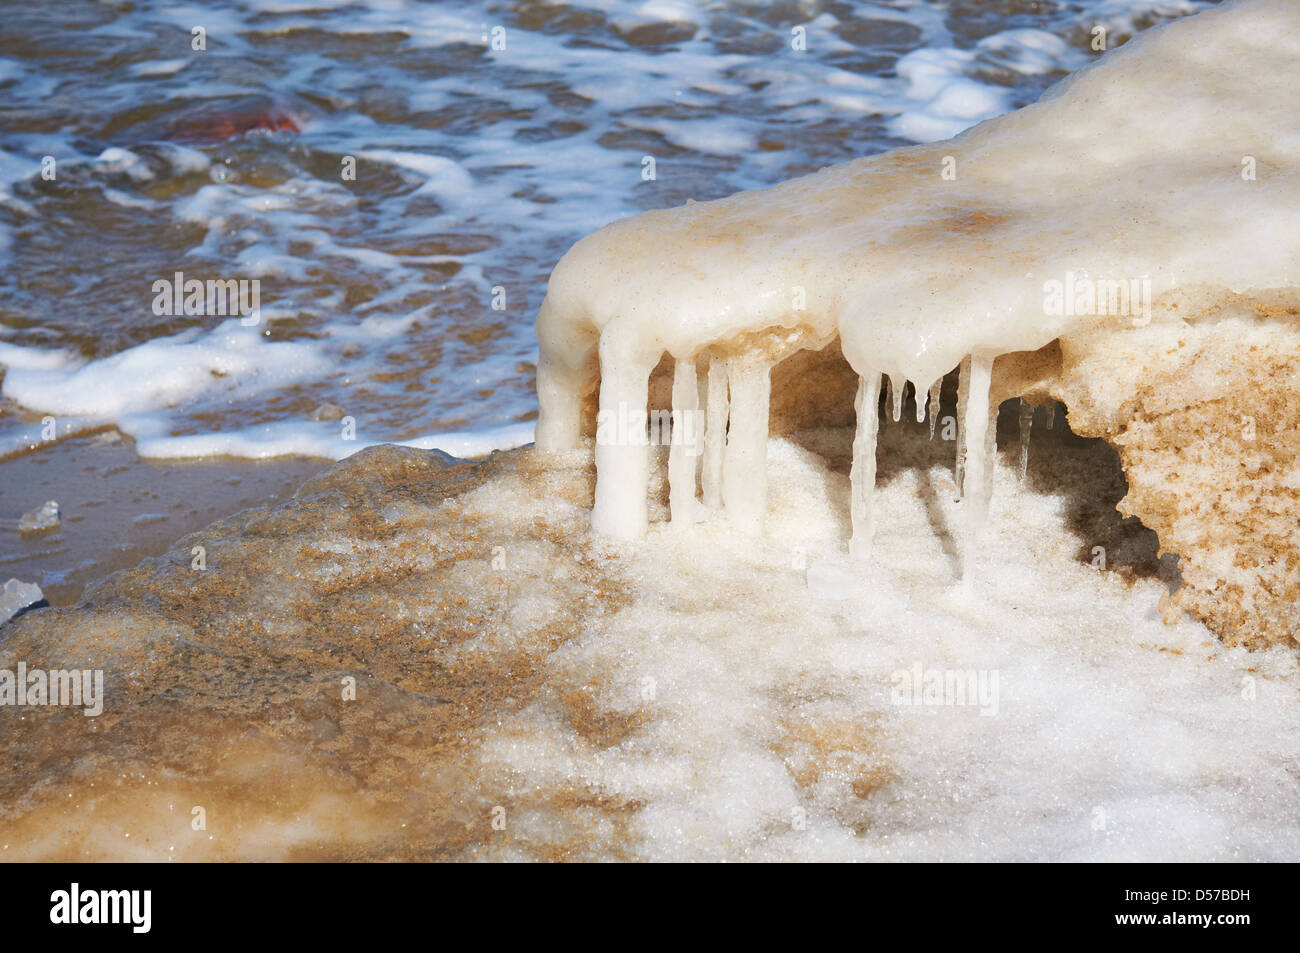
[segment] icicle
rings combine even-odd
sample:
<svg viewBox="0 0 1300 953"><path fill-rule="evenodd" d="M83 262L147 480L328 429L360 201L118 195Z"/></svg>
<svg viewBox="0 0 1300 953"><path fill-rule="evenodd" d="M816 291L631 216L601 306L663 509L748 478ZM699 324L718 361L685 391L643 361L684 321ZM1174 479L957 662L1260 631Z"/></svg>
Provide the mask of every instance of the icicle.
<svg viewBox="0 0 1300 953"><path fill-rule="evenodd" d="M723 462L729 409L726 361L710 355L707 380L707 403L704 447L701 480L705 505L716 510L722 507L722 484Z"/></svg>
<svg viewBox="0 0 1300 953"><path fill-rule="evenodd" d="M699 397L695 360L676 360L672 396L672 438L668 466L671 522L674 528L684 528L694 525L696 506L696 458L699 453L698 415Z"/></svg>
<svg viewBox="0 0 1300 953"><path fill-rule="evenodd" d="M636 539L644 537L648 521L647 496L649 469L649 452L646 431L649 375L652 368L641 361L636 342L608 329L601 336L599 347L601 374L599 407L602 414L616 419L616 423L606 425L614 432L602 434L598 418L595 460L597 475L591 527L596 533L622 539Z"/></svg>
<svg viewBox="0 0 1300 953"><path fill-rule="evenodd" d="M963 495L965 467L967 454L966 411L969 400L969 395L971 368L971 358L968 356L962 360L958 370L958 389L956 415L957 429L957 446L954 470L954 482L956 489L956 497L959 501Z"/></svg>
<svg viewBox="0 0 1300 953"><path fill-rule="evenodd" d="M892 377L886 376L884 381L885 397L885 406L892 413L892 409L894 402L894 389Z"/></svg>
<svg viewBox="0 0 1300 953"><path fill-rule="evenodd" d="M943 377L941 377L933 383L929 389L929 421L930 439L933 439L940 410L940 400L943 381Z"/></svg>
<svg viewBox="0 0 1300 953"><path fill-rule="evenodd" d="M1022 481L1026 478L1029 458L1029 446L1035 406L1021 398L1019 402L1020 464L1020 477Z"/></svg>
<svg viewBox="0 0 1300 953"><path fill-rule="evenodd" d="M996 433L989 396L993 356L986 352L975 354L962 363L966 398L963 409L966 455L964 463L963 504L966 531L962 557L964 579L970 579L986 527L990 500Z"/></svg>
<svg viewBox="0 0 1300 953"><path fill-rule="evenodd" d="M879 422L880 372L872 372L860 377L855 402L856 424L851 471L851 499L850 503L851 527L850 554L856 558L865 559L869 553L873 534L872 503L876 471L876 446Z"/></svg>
<svg viewBox="0 0 1300 953"><path fill-rule="evenodd" d="M906 381L905 377L901 382L896 383L892 375L889 378L889 397L893 422L899 422L901 418L905 394Z"/></svg>
<svg viewBox="0 0 1300 953"><path fill-rule="evenodd" d="M914 381L913 383L913 393L916 415L916 422L921 423L925 421L926 417L926 406L925 401L921 396L921 390Z"/></svg>
<svg viewBox="0 0 1300 953"><path fill-rule="evenodd" d="M1052 430L1054 426L1054 421L1056 406L1056 402L1053 401L1046 406L1046 427L1048 430Z"/></svg>
<svg viewBox="0 0 1300 953"><path fill-rule="evenodd" d="M770 367L765 363L744 362L734 359L728 363L728 379L731 402L730 424L724 453L722 487L723 504L728 520L739 532L761 536L766 513L767 480L766 471L766 453L769 428L770 384Z"/></svg>
<svg viewBox="0 0 1300 953"><path fill-rule="evenodd" d="M563 331L569 320L569 315L559 313L552 302L544 300L538 315L536 327L539 346L539 358L537 366L537 389L539 412L535 433L535 447L542 452L574 449L581 445L582 397L592 379L591 353L596 345L584 336L565 347L569 339Z"/></svg>

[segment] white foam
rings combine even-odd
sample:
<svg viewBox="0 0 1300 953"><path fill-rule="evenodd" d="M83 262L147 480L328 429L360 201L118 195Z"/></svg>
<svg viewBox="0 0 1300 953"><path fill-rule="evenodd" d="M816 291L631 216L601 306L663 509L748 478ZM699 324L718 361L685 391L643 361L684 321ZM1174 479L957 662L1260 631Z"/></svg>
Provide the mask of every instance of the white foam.
<svg viewBox="0 0 1300 953"><path fill-rule="evenodd" d="M398 152L387 150L370 150L359 154L362 159L391 164L400 168L416 172L425 177L426 181L417 190L416 194L433 194L444 206L455 209L463 206L472 196L475 184L469 172L454 160L443 156Z"/></svg>
<svg viewBox="0 0 1300 953"><path fill-rule="evenodd" d="M0 204L6 205L28 215L34 214L34 210L30 204L18 199L13 195L12 186L16 183L24 180L39 172L40 162L0 149Z"/></svg>
<svg viewBox="0 0 1300 953"><path fill-rule="evenodd" d="M383 443L394 443L419 449L438 450L462 459L479 458L497 450L512 449L532 442L534 426L531 422L472 430L433 434L402 441L394 441L368 435L358 428L346 436L342 421L285 421L238 429L178 436L159 433L145 419L137 420L127 417L118 427L135 439L137 454L148 459L187 459L222 455L248 459L264 459L292 455L341 460L367 447Z"/></svg>
<svg viewBox="0 0 1300 953"><path fill-rule="evenodd" d="M129 69L129 73L134 76L147 77L172 76L179 72L191 63L191 59L171 59L169 60L152 60L133 64Z"/></svg>
<svg viewBox="0 0 1300 953"><path fill-rule="evenodd" d="M749 152L756 148L760 127L748 121L724 118L714 118L693 122L662 120L626 120L623 124L636 128L657 132L674 145L693 151L726 154Z"/></svg>
<svg viewBox="0 0 1300 953"><path fill-rule="evenodd" d="M310 344L266 341L257 327L243 327L239 318L231 318L206 334L192 330L147 342L114 355L76 366L47 352L9 347L2 353L13 361L0 389L1 393L25 406L52 414L112 419L162 409L213 391L255 393L322 374L330 366Z"/></svg>
<svg viewBox="0 0 1300 953"><path fill-rule="evenodd" d="M18 370L54 370L64 368L75 361L75 357L71 352L63 350L49 350L18 346L0 341L0 364L11 372Z"/></svg>
<svg viewBox="0 0 1300 953"><path fill-rule="evenodd" d="M905 97L915 103L903 109L890 126L896 135L916 142L926 142L953 137L975 123L1007 111L1010 92L967 78L964 71L974 62L975 53L953 49L922 49L909 54L899 61L897 69L906 86Z"/></svg>
<svg viewBox="0 0 1300 953"><path fill-rule="evenodd" d="M103 171L114 173L124 172L130 177L138 181L147 181L154 178L154 174L140 156L129 150L117 147L111 147L102 151L94 161Z"/></svg>

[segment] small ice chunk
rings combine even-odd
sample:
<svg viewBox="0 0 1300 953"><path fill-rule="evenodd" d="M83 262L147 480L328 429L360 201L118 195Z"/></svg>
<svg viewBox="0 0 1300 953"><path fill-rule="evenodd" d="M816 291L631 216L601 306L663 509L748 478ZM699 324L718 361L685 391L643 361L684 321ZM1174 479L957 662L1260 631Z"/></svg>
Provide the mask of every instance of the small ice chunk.
<svg viewBox="0 0 1300 953"><path fill-rule="evenodd" d="M59 504L55 501L51 500L24 514L20 519L18 525L19 531L23 533L33 533L48 530L59 526L61 519Z"/></svg>
<svg viewBox="0 0 1300 953"><path fill-rule="evenodd" d="M0 594L0 625L26 610L44 601L43 594L39 586L34 583L26 583L12 577L4 585L3 590Z"/></svg>

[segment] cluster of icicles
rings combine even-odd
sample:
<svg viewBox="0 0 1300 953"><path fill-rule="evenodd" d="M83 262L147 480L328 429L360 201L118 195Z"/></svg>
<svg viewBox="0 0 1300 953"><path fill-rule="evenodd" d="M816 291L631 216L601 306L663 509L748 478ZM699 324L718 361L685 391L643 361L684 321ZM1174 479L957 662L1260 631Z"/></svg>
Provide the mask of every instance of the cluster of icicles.
<svg viewBox="0 0 1300 953"><path fill-rule="evenodd" d="M683 530L714 513L721 513L738 532L761 536L767 511L766 448L769 431L770 363L744 358L709 357L707 375L699 375L695 358L675 360L672 393L673 429L681 427L686 414L699 412L703 382L705 412L702 455L674 434L667 461L671 526ZM989 399L994 353L977 352L964 359L958 369L956 485L963 501L966 541L962 561L965 568L987 522L996 438L996 411ZM649 440L610 441L597 438L595 453L597 478L592 526L597 533L627 539L641 538L648 524ZM882 378L894 422L902 418L906 382L877 372L859 375L855 404L856 422L851 471L851 555L864 560L869 555L873 533L872 501L876 474L876 451ZM578 395L570 392L559 401L545 399L537 431L540 450L569 449L576 445L577 420L556 421L557 403L570 415L577 413ZM925 390L915 386L917 423L929 420L931 440L939 417L942 377ZM1020 473L1027 472L1029 436L1035 405L1020 401ZM626 415L644 426L648 418L644 402ZM608 398L623 388L602 386L602 411ZM1054 406L1047 407L1047 426L1052 427ZM551 377L544 369L538 379Z"/></svg>
<svg viewBox="0 0 1300 953"><path fill-rule="evenodd" d="M1060 290L1080 275L1118 289L1139 281L1163 294L1181 295L1180 273L1213 293L1293 287L1300 226L1300 180L1293 157L1300 135L1294 96L1300 59L1300 4L1293 0L1232 0L1194 16L1147 30L1065 79L1035 104L976 126L954 139L853 160L766 189L622 218L582 239L555 265L538 316L538 450L565 450L581 444L583 398L599 378L599 413L646 421L649 379L665 354L675 361L672 405L675 415L698 414L704 377L705 433L700 474L703 502L743 533L762 534L767 505L766 454L772 367L798 350L826 348L834 339L858 379L851 484L851 553L863 556L870 549L881 375L891 378L893 415L900 418L907 380L933 415L938 389L928 384L960 365L957 480L963 498L964 562L969 569L989 512L995 424L990 403L994 359L1003 354L1035 351L1066 337L1140 327L1151 318L1151 291L1142 307L1070 293L1069 308L1059 307ZM594 531L631 540L646 533L650 451L641 438L603 439L597 429ZM696 456L676 442L669 457L671 522L685 528L698 520Z"/></svg>

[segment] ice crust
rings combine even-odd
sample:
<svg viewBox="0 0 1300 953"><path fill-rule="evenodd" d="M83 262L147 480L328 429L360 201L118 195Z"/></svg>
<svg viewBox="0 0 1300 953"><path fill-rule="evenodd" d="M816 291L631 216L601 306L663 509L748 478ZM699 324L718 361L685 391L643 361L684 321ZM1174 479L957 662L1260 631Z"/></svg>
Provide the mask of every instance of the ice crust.
<svg viewBox="0 0 1300 953"><path fill-rule="evenodd" d="M1295 288L1300 240L1300 182L1295 63L1300 60L1300 7L1285 0L1240 0L1146 32L1051 89L1037 104L981 124L954 139L850 162L764 190L642 214L612 224L578 242L555 267L536 325L540 345L538 446L549 451L575 447L583 430L583 397L599 382L599 410L645 414L650 375L665 353L677 362L723 363L732 397L723 466L722 509L739 530L759 533L770 368L796 351L837 341L850 366L865 380L911 381L920 393L968 358L977 378L961 420L972 541L987 503L989 370L997 355L1040 349L1057 339L1101 328L1145 326L1167 298L1191 283L1224 294ZM646 532L647 449L596 439L598 479L592 521L597 532L636 539ZM1048 281L1073 289L1072 277L1150 291L1121 314L1072 295L1058 308L1049 301ZM870 506L869 439L874 422L861 419L854 504L859 512ZM855 539L871 524L855 519ZM859 404L873 418L875 404Z"/></svg>

